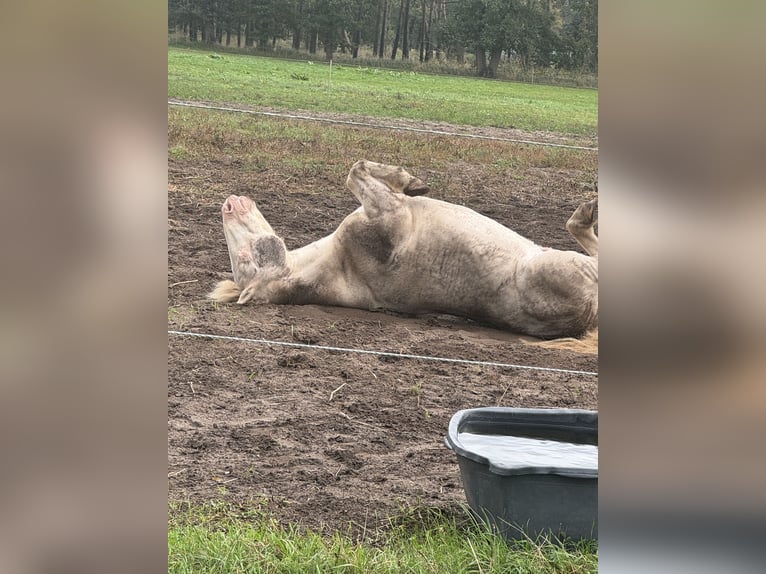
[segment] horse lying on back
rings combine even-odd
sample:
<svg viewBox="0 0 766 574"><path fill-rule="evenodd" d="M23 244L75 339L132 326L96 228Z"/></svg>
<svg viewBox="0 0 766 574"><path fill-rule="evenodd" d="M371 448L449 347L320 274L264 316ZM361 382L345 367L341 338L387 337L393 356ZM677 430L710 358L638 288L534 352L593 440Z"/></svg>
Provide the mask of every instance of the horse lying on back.
<svg viewBox="0 0 766 574"><path fill-rule="evenodd" d="M485 322L510 331L545 338L579 336L598 324L598 238L594 232L596 200L581 204L567 222L566 228L588 254L544 248L502 225L463 206L423 197L430 188L402 168L361 160L352 166L346 184L361 204L331 235L290 252L249 198L231 195L222 205L223 223L234 279L220 282L209 296L220 302L329 305L415 314L446 313Z"/></svg>

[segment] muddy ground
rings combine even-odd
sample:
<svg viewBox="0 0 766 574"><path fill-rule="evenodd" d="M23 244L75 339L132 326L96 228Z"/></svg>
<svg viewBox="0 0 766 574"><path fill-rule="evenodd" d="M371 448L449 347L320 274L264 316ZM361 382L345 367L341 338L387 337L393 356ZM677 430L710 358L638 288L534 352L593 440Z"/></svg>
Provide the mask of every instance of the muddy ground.
<svg viewBox="0 0 766 574"><path fill-rule="evenodd" d="M168 476L170 500L193 503L223 499L238 505L255 504L273 513L280 521L327 531L338 530L360 532L386 525L388 517L408 508L423 506L451 512L465 501L455 455L443 446L449 418L459 409L484 406L597 408L597 380L593 376L437 362L169 335L168 394ZM235 158L224 156L207 161L169 160L168 319L171 330L597 372L597 354L537 345L534 341L451 317L411 317L319 306L222 306L205 301L205 295L218 280L232 276L220 219L220 205L229 193L249 195L291 249L328 234L356 205L352 195L320 169L297 177L278 169L242 170ZM578 203L594 195L582 189L582 174L555 168L536 169L511 189L482 174L479 168L455 163L447 177L451 190L433 190L433 197L461 202L548 247L578 249L562 226Z"/></svg>

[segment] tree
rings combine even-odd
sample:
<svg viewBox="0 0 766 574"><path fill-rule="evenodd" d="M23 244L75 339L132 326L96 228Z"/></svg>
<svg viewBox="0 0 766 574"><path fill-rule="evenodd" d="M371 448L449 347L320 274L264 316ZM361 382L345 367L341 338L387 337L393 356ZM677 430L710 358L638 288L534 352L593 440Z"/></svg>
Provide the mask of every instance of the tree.
<svg viewBox="0 0 766 574"><path fill-rule="evenodd" d="M504 53L511 57L516 57L525 68L534 63L547 65L551 63L559 42L553 29L554 21L548 1L524 0L460 0L450 7L447 19L441 30L441 37L454 47L464 47L474 52L478 75L495 78L499 64Z"/></svg>
<svg viewBox="0 0 766 574"><path fill-rule="evenodd" d="M169 26L181 26L187 31L190 42L198 40L198 33L203 22L206 5L206 0L169 0L168 9Z"/></svg>
<svg viewBox="0 0 766 574"><path fill-rule="evenodd" d="M402 19L404 10L404 0L400 0L398 16L395 35L393 42L392 52L391 57L392 60L395 60L399 45L401 36L402 23Z"/></svg>
<svg viewBox="0 0 766 574"><path fill-rule="evenodd" d="M351 0L314 0L311 12L311 18L316 30L318 40L322 43L327 60L332 59L334 53L345 40L345 32L353 22L354 7L355 3Z"/></svg>
<svg viewBox="0 0 766 574"><path fill-rule="evenodd" d="M285 2L281 0L244 0L243 11L245 26L246 45L251 46L256 42L260 48L267 48L270 42L274 45L276 39L285 37L288 29L290 11L285 9Z"/></svg>
<svg viewBox="0 0 766 574"><path fill-rule="evenodd" d="M400 49L402 59L408 59L412 48L418 49L420 62L428 61L434 55L439 59L446 50L447 57L462 61L465 51L474 52L477 75L495 77L502 58L511 59L523 66L575 68L585 71L598 72L598 0L419 0L311 0L168 0L168 28L182 31L192 42L223 43L224 31L229 46L232 33L236 34L238 47L244 32L246 46L275 47L278 39L291 37L292 47L315 53L320 45L329 60L339 48L357 58L361 46L372 44L373 55L383 58L387 41L392 39L391 59L395 59ZM390 35L389 24L396 14L396 26Z"/></svg>
<svg viewBox="0 0 766 574"><path fill-rule="evenodd" d="M379 24L376 29L378 41L376 54L379 58L383 58L385 50L385 41L387 33L389 15L390 13L390 0L382 0L378 20Z"/></svg>
<svg viewBox="0 0 766 574"><path fill-rule="evenodd" d="M348 24L352 33L350 45L352 58L357 58L359 49L365 38L372 40L375 44L377 41L377 21L379 4L379 0L359 0L353 3Z"/></svg>
<svg viewBox="0 0 766 574"><path fill-rule="evenodd" d="M588 71L598 72L598 0L560 0L557 3L563 23L561 32L562 50L558 60L563 67L578 68Z"/></svg>
<svg viewBox="0 0 766 574"><path fill-rule="evenodd" d="M420 31L418 44L419 48L419 62L425 62L429 61L431 57L432 39L432 23L434 10L435 0L421 0Z"/></svg>
<svg viewBox="0 0 766 574"><path fill-rule="evenodd" d="M482 37L487 20L488 1L484 0L461 0L450 6L445 19L440 28L440 39L454 53L461 53L466 49L474 52L476 57L477 73L485 76L486 62L485 46Z"/></svg>

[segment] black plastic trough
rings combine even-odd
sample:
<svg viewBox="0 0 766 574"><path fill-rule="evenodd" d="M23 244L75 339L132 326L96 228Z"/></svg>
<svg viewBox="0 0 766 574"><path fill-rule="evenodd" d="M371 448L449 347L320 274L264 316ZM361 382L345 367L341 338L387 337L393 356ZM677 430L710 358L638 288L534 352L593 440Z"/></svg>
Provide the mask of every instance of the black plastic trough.
<svg viewBox="0 0 766 574"><path fill-rule="evenodd" d="M450 421L446 444L457 456L467 501L473 511L509 540L549 533L559 537L567 536L576 539L597 539L598 483L598 411L567 409L525 409L488 407L463 410L455 413ZM531 443L524 439L537 439Z"/></svg>

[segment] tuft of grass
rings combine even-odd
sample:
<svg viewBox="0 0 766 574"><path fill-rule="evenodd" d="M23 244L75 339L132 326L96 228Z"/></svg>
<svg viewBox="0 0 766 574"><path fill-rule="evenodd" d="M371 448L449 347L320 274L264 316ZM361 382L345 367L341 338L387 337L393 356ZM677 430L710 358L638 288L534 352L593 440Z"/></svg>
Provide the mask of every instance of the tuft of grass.
<svg viewBox="0 0 766 574"><path fill-rule="evenodd" d="M179 305L168 306L168 328L183 329L195 316L197 312L193 304L187 306Z"/></svg>
<svg viewBox="0 0 766 574"><path fill-rule="evenodd" d="M173 157L177 159L183 159L187 156L187 151L184 147L180 145L176 145L169 149L169 154Z"/></svg>
<svg viewBox="0 0 766 574"><path fill-rule="evenodd" d="M597 572L597 544L593 541L566 543L545 539L508 542L494 534L482 524L465 516L453 516L427 508L410 509L389 522L388 528L363 541L357 541L339 532L324 536L313 531L280 524L257 504L250 509L238 510L222 502L213 502L203 506L171 509L168 533L168 572L174 574L206 573L211 574L306 572L337 572L383 574L404 572L425 573L513 572L542 574L551 573L583 574Z"/></svg>
<svg viewBox="0 0 766 574"><path fill-rule="evenodd" d="M168 47L168 95L174 98L247 104L285 109L351 113L371 116L447 122L462 125L514 128L530 131L544 131L564 134L595 136L597 132L598 110L598 94L597 90L484 80L470 77L438 76L409 71L382 70L355 65L333 66L331 83L328 64L285 60L230 53L211 59L210 52L172 47Z"/></svg>

